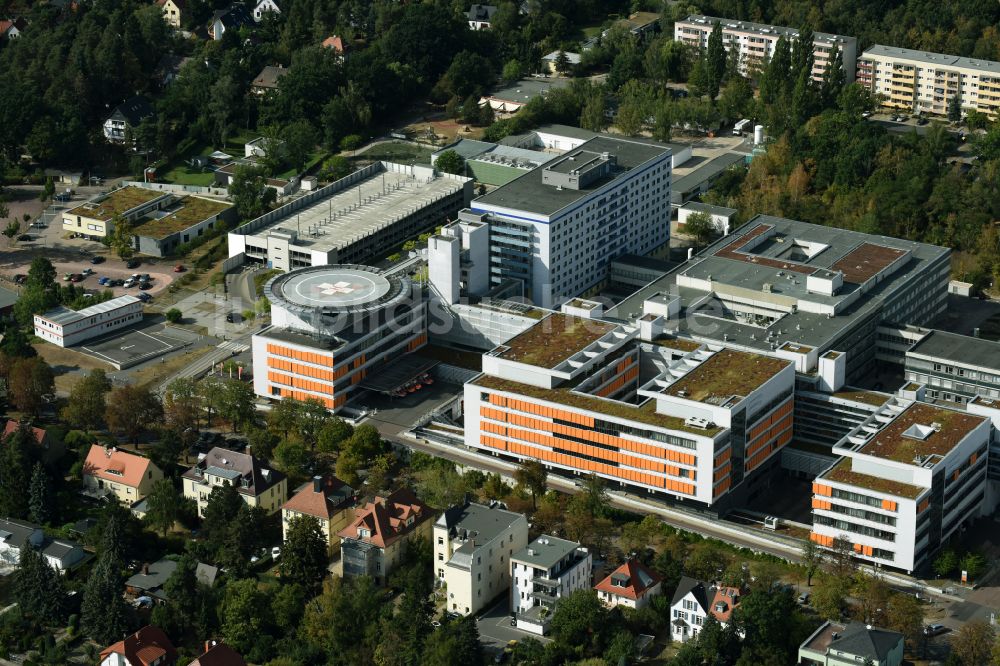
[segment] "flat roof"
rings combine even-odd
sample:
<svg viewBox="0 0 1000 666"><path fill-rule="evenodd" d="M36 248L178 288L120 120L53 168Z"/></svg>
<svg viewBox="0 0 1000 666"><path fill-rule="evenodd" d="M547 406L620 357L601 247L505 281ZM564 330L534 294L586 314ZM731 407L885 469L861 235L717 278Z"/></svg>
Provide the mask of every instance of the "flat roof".
<svg viewBox="0 0 1000 666"><path fill-rule="evenodd" d="M579 543L547 535L541 535L533 541L524 549L512 555L511 559L547 570L559 563L562 559L571 554L580 547Z"/></svg>
<svg viewBox="0 0 1000 666"><path fill-rule="evenodd" d="M932 330L911 347L907 354L916 354L963 364L996 370L1000 370L1000 343L984 339L938 330Z"/></svg>
<svg viewBox="0 0 1000 666"><path fill-rule="evenodd" d="M582 350L616 329L618 325L586 318L554 313L504 343L505 349L496 355L507 360L550 369Z"/></svg>
<svg viewBox="0 0 1000 666"><path fill-rule="evenodd" d="M851 458L845 457L821 476L818 480L827 480L846 484L904 498L914 499L930 489L924 487L853 471Z"/></svg>
<svg viewBox="0 0 1000 666"><path fill-rule="evenodd" d="M273 232L297 234L297 240L291 245L323 252L344 248L362 238L372 235L419 210L461 191L467 179L440 175L429 180L404 173L383 169L362 180L318 200L312 204L249 233L237 230L230 232L263 239Z"/></svg>
<svg viewBox="0 0 1000 666"><path fill-rule="evenodd" d="M945 456L973 430L987 420L986 417L971 415L964 412L915 401L905 409L894 419L886 425L859 449L857 453L914 465L916 456ZM912 436L914 426L923 426L926 433L923 438Z"/></svg>
<svg viewBox="0 0 1000 666"><path fill-rule="evenodd" d="M525 78L486 94L482 97L521 104L525 104L534 98L548 93L550 89L565 87L569 84L569 79L557 78Z"/></svg>
<svg viewBox="0 0 1000 666"><path fill-rule="evenodd" d="M908 60L928 64L976 70L992 74L1000 74L1000 62L976 58L972 58L903 48L899 47L876 44L865 50L861 57L871 56L876 57L882 57L899 60Z"/></svg>
<svg viewBox="0 0 1000 666"><path fill-rule="evenodd" d="M844 281L853 283L862 284L873 277L907 253L903 250L865 242L860 245L833 264L830 269L842 272Z"/></svg>
<svg viewBox="0 0 1000 666"><path fill-rule="evenodd" d="M566 387L547 389L487 375L482 375L469 382L474 385L489 389L527 396L539 400L558 404L671 430L711 437L721 431L720 427L704 428L697 428L686 424L684 419L656 412L656 400L651 398L638 405L623 402L574 391Z"/></svg>
<svg viewBox="0 0 1000 666"><path fill-rule="evenodd" d="M714 23L719 22L724 29L739 30L761 34L773 34L793 38L799 36L799 30L789 27L714 17L705 15L690 15L679 23L686 23L707 24L706 27L714 26ZM821 32L813 32L814 41L856 41L854 37Z"/></svg>
<svg viewBox="0 0 1000 666"><path fill-rule="evenodd" d="M874 406L879 407L886 403L891 397L890 395L869 391L857 389L846 388L846 389L833 393L833 397Z"/></svg>
<svg viewBox="0 0 1000 666"><path fill-rule="evenodd" d="M163 197L170 196L166 193L136 186L126 186L112 191L102 199L88 202L64 212L64 215L74 215L104 221L110 221L115 215L124 214L141 205Z"/></svg>
<svg viewBox="0 0 1000 666"><path fill-rule="evenodd" d="M527 211L539 215L550 216L584 198L613 180L625 174L630 170L671 152L670 146L646 141L638 141L623 137L600 135L586 141L575 149L601 154L607 152L616 157L618 171L612 171L612 175L596 180L588 186L579 189L561 188L542 183L543 167L532 170L489 193L474 200L471 206L474 211L486 212L482 205Z"/></svg>
<svg viewBox="0 0 1000 666"><path fill-rule="evenodd" d="M732 216L738 213L737 209L720 206L694 201L690 201L681 206L681 210L690 210L723 216Z"/></svg>
<svg viewBox="0 0 1000 666"><path fill-rule="evenodd" d="M674 271L639 289L606 312L606 318L627 322L642 315L644 302L659 293L675 293L681 298L682 310L677 332L681 336L722 341L741 348L771 353L771 337L777 334L779 344L787 340L824 350L855 323L867 317L900 290L911 287L915 280L926 279L930 265L942 266L950 249L922 243L763 215L758 215L730 235L720 239ZM725 305L703 289L677 285L679 275L707 280L710 276L714 283L759 292L768 284L773 294L822 303L833 304L852 295L857 286L848 283L834 296L811 293L806 289L805 274L788 276L788 271L760 262L730 259L721 251L761 225L773 227L777 238L808 240L828 247L805 262L811 272L828 268L836 261L863 242L910 251L908 260L831 319L824 314L807 312L801 308L785 314L773 322L757 325L725 317ZM784 245L768 240L771 247L752 250L759 257L773 257ZM693 312L688 308L696 302L699 306ZM778 270L783 270L787 275L778 277Z"/></svg>
<svg viewBox="0 0 1000 666"><path fill-rule="evenodd" d="M274 277L264 286L264 294L271 302L301 313L320 312L328 313L359 312L383 308L409 295L409 279L396 275L390 275L376 268L359 265L320 265L295 270Z"/></svg>
<svg viewBox="0 0 1000 666"><path fill-rule="evenodd" d="M453 151L464 159L468 159L493 149L498 144L465 138L461 138L456 141L432 153L432 157L436 157L446 151Z"/></svg>
<svg viewBox="0 0 1000 666"><path fill-rule="evenodd" d="M717 352L663 390L664 394L700 402L716 404L720 399L730 398L733 394L744 398L790 365L791 361L758 354L743 352L730 349L724 349Z"/></svg>
<svg viewBox="0 0 1000 666"><path fill-rule="evenodd" d="M137 297L130 295L123 295L88 307L78 311L72 310L64 306L59 306L38 316L46 320L63 326L102 313L109 312L128 305L142 302Z"/></svg>
<svg viewBox="0 0 1000 666"><path fill-rule="evenodd" d="M733 152L726 152L708 161L689 168L689 172L674 180L671 187L672 200L675 194L681 197L697 189L705 182L739 162L745 162L747 156L743 153Z"/></svg>
<svg viewBox="0 0 1000 666"><path fill-rule="evenodd" d="M219 201L193 196L184 196L173 205L161 212L167 213L161 217L150 219L138 225L134 229L135 235L158 239L162 239L185 230L220 214L234 206L227 202Z"/></svg>

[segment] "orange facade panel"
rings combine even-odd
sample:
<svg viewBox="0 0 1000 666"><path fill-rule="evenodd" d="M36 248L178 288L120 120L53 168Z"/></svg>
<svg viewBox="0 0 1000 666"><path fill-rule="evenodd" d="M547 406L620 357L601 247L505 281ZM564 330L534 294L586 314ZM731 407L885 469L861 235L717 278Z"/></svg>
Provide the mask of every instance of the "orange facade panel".
<svg viewBox="0 0 1000 666"><path fill-rule="evenodd" d="M929 498L926 498L921 501L917 507L917 513L921 513L929 507Z"/></svg>
<svg viewBox="0 0 1000 666"><path fill-rule="evenodd" d="M812 508L816 509L820 509L827 510L831 509L832 505L830 501L823 500L816 498L812 498Z"/></svg>
<svg viewBox="0 0 1000 666"><path fill-rule="evenodd" d="M813 483L812 490L814 494L828 497L832 496L832 487L824 485L817 483Z"/></svg>
<svg viewBox="0 0 1000 666"><path fill-rule="evenodd" d="M834 543L834 537L811 532L810 535L810 540L822 546L828 547L832 547Z"/></svg>
<svg viewBox="0 0 1000 666"><path fill-rule="evenodd" d="M268 380L273 383L323 394L330 395L334 394L334 389L331 385L299 377L287 375L272 371L268 371ZM315 398L317 396L306 396Z"/></svg>
<svg viewBox="0 0 1000 666"><path fill-rule="evenodd" d="M281 356L328 367L332 367L334 363L334 359L332 355L327 355L315 352L309 352L293 349L279 345L273 344L267 344L267 352L272 355Z"/></svg>
<svg viewBox="0 0 1000 666"><path fill-rule="evenodd" d="M893 511L893 512L897 511L897 502L886 499L882 499L882 509L888 511Z"/></svg>

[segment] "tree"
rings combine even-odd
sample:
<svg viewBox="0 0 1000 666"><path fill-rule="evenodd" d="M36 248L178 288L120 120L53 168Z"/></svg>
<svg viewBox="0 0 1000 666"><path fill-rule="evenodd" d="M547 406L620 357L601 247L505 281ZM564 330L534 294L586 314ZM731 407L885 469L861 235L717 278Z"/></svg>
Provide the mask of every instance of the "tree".
<svg viewBox="0 0 1000 666"><path fill-rule="evenodd" d="M783 587L780 591L757 589L742 597L740 602L733 614L733 620L737 627L745 633L743 657L754 651L763 652L772 652L781 659L777 663L785 664L790 663L789 657L794 647L792 643L796 637L789 630L789 620L796 614L795 603L791 591ZM758 662L752 661L747 663L766 663L762 660Z"/></svg>
<svg viewBox="0 0 1000 666"><path fill-rule="evenodd" d="M688 91L691 96L697 98L707 95L711 92L712 82L711 76L706 58L700 57L696 61L691 71L688 81Z"/></svg>
<svg viewBox="0 0 1000 666"><path fill-rule="evenodd" d="M207 541L221 542L226 536L240 509L245 503L235 486L225 482L223 485L213 488L207 499L203 514L202 530Z"/></svg>
<svg viewBox="0 0 1000 666"><path fill-rule="evenodd" d="M57 272L54 266L49 259L43 256L36 256L32 261L27 274L25 284L25 288L37 288L43 290L52 290L56 285Z"/></svg>
<svg viewBox="0 0 1000 666"><path fill-rule="evenodd" d="M955 551L949 548L941 552L934 561L932 566L936 574L941 578L945 578L952 574L957 568L959 564L959 558Z"/></svg>
<svg viewBox="0 0 1000 666"><path fill-rule="evenodd" d="M173 477L177 467L178 458L189 447L185 442L185 435L173 428L164 428L160 430L159 437L148 450L148 455L155 465L159 468L169 477ZM189 442L193 437L193 433L188 433L187 438Z"/></svg>
<svg viewBox="0 0 1000 666"><path fill-rule="evenodd" d="M245 221L253 219L263 214L276 199L276 191L267 185L266 176L261 168L248 166L238 166L235 171L228 189L229 195L240 218Z"/></svg>
<svg viewBox="0 0 1000 666"><path fill-rule="evenodd" d="M182 312L176 308L171 308L165 313L165 317L169 323L175 324L180 322L182 320L183 316Z"/></svg>
<svg viewBox="0 0 1000 666"><path fill-rule="evenodd" d="M4 236L11 240L19 234L21 226L19 220L12 220L7 225L2 232ZM0 214L5 211L0 210ZM7 204L0 204L5 206Z"/></svg>
<svg viewBox="0 0 1000 666"><path fill-rule="evenodd" d="M35 357L16 360L11 368L8 386L9 396L15 407L21 411L36 416L43 402L43 397L52 394L54 390L54 377L51 367L41 358Z"/></svg>
<svg viewBox="0 0 1000 666"><path fill-rule="evenodd" d="M594 88L587 97L581 111L580 124L582 128L597 132L602 131L607 123L605 114L606 108L605 96L601 88Z"/></svg>
<svg viewBox="0 0 1000 666"><path fill-rule="evenodd" d="M822 552L814 541L808 539L803 546L802 551L802 560L806 570L807 582L807 586L812 587L812 578L815 574L823 560Z"/></svg>
<svg viewBox="0 0 1000 666"><path fill-rule="evenodd" d="M285 154L291 165L297 172L302 172L310 156L316 147L316 131L308 120L301 119L288 124L282 132Z"/></svg>
<svg viewBox="0 0 1000 666"><path fill-rule="evenodd" d="M164 393L163 400L164 415L167 423L180 430L196 427L199 421L199 415L202 410L201 397L198 384L193 378L177 378L168 384Z"/></svg>
<svg viewBox="0 0 1000 666"><path fill-rule="evenodd" d="M520 61L512 59L506 62L502 70L501 79L506 83L512 83L520 79L525 71Z"/></svg>
<svg viewBox="0 0 1000 666"><path fill-rule="evenodd" d="M890 596L887 606L886 613L887 627L903 634L908 642L914 643L921 638L923 623L923 610L918 600L910 594L895 593Z"/></svg>
<svg viewBox="0 0 1000 666"><path fill-rule="evenodd" d="M582 496L585 500L587 508L591 515L596 518L603 516L606 512L608 505L608 497L606 487L606 481L602 478L593 473L584 477L582 484Z"/></svg>
<svg viewBox="0 0 1000 666"><path fill-rule="evenodd" d="M560 49L557 54L555 62L555 71L562 74L566 74L570 73L572 66L568 56L564 50Z"/></svg>
<svg viewBox="0 0 1000 666"><path fill-rule="evenodd" d="M248 445L255 456L264 459L269 459L273 456L274 450L280 440L267 429L253 426L248 429L246 434Z"/></svg>
<svg viewBox="0 0 1000 666"><path fill-rule="evenodd" d="M133 223L120 214L116 213L112 218L111 222L112 226L109 239L111 248L120 258L124 260L133 256L135 250L134 245L135 234Z"/></svg>
<svg viewBox="0 0 1000 666"><path fill-rule="evenodd" d="M365 463L369 461L382 451L383 446L381 436L378 431L373 425L366 424L357 427L345 445L344 450L355 457L360 462Z"/></svg>
<svg viewBox="0 0 1000 666"><path fill-rule="evenodd" d="M238 379L230 379L223 382L220 402L218 406L219 415L231 423L234 432L252 423L255 415L255 396L252 385Z"/></svg>
<svg viewBox="0 0 1000 666"><path fill-rule="evenodd" d="M222 634L226 642L239 652L248 653L257 643L261 636L266 635L270 624L270 608L266 594L259 587L255 579L233 581L227 584L219 610Z"/></svg>
<svg viewBox="0 0 1000 666"><path fill-rule="evenodd" d="M856 564L853 558L853 554L851 540L845 535L840 535L833 540L831 557L829 559L831 570L836 576L843 578L847 578L855 572L856 568Z"/></svg>
<svg viewBox="0 0 1000 666"><path fill-rule="evenodd" d="M41 553L29 544L25 544L20 550L19 564L13 575L13 595L22 613L44 624L53 625L61 623L65 618L65 586L61 576L47 561Z"/></svg>
<svg viewBox="0 0 1000 666"><path fill-rule="evenodd" d="M846 83L846 77L844 69L843 54L835 43L829 58L829 62L827 67L823 74L821 86L821 97L824 108L832 107L836 102Z"/></svg>
<svg viewBox="0 0 1000 666"><path fill-rule="evenodd" d="M163 409L159 398L148 387L130 384L112 390L108 397L105 418L110 430L116 434L136 443L141 435L162 419Z"/></svg>
<svg viewBox="0 0 1000 666"><path fill-rule="evenodd" d="M957 656L962 666L981 666L990 662L992 649L996 639L995 630L986 620L974 620L963 625L951 639L952 653Z"/></svg>
<svg viewBox="0 0 1000 666"><path fill-rule="evenodd" d="M107 407L106 402L106 395L112 389L112 384L103 369L96 368L91 370L82 378L76 382L70 392L69 398L61 413L64 420L74 427L86 430L96 430L103 426Z"/></svg>
<svg viewBox="0 0 1000 666"><path fill-rule="evenodd" d="M283 579L300 584L311 596L320 590L322 582L327 572L327 542L316 519L309 516L300 516L294 518L289 522L281 555L281 568Z"/></svg>
<svg viewBox="0 0 1000 666"><path fill-rule="evenodd" d="M724 47L721 23L716 21L708 38L705 56L707 75L707 91L709 96L712 100L717 97L726 68L726 52Z"/></svg>
<svg viewBox="0 0 1000 666"><path fill-rule="evenodd" d="M522 486L530 492L532 497L532 506L533 510L537 509L537 496L545 493L547 476L547 472L543 464L539 460L523 459L515 471L514 476L515 482Z"/></svg>
<svg viewBox="0 0 1000 666"><path fill-rule="evenodd" d="M753 90L749 81L743 77L738 75L731 78L722 91L717 103L720 114L726 119L731 121L749 116L753 105Z"/></svg>
<svg viewBox="0 0 1000 666"><path fill-rule="evenodd" d="M981 554L969 552L961 560L961 569L966 572L969 580L975 580L986 569L987 563L986 559Z"/></svg>
<svg viewBox="0 0 1000 666"><path fill-rule="evenodd" d="M278 444L274 451L274 461L277 467L287 475L300 478L308 475L310 465L313 457L303 443L293 440L285 440Z"/></svg>
<svg viewBox="0 0 1000 666"><path fill-rule="evenodd" d="M275 404L267 415L267 426L273 432L280 435L282 439L288 439L290 432L298 425L298 412L301 407L301 401L287 396Z"/></svg>
<svg viewBox="0 0 1000 666"><path fill-rule="evenodd" d="M442 152L435 161L435 168L443 173L458 174L463 174L465 170L465 164L464 159L455 151L450 149Z"/></svg>
<svg viewBox="0 0 1000 666"><path fill-rule="evenodd" d="M50 518L50 506L48 482L48 477L40 462L36 462L33 468L29 488L28 515L30 521L42 525L47 524Z"/></svg>
<svg viewBox="0 0 1000 666"><path fill-rule="evenodd" d="M52 198L55 192L55 187L51 177L47 177L41 195L41 200L44 201Z"/></svg>
<svg viewBox="0 0 1000 666"><path fill-rule="evenodd" d="M699 211L691 214L687 217L684 226L684 230L686 234L692 236L699 244L703 245L708 242L717 230L711 214Z"/></svg>
<svg viewBox="0 0 1000 666"><path fill-rule="evenodd" d="M159 480L155 483L146 499L148 507L144 519L151 529L159 531L164 537L180 516L184 500L170 479L165 478Z"/></svg>
<svg viewBox="0 0 1000 666"><path fill-rule="evenodd" d="M124 577L122 573L122 562L109 551L105 551L99 557L84 587L81 606L81 621L84 632L91 638L101 644L110 644L127 633L128 623L128 611L123 598Z"/></svg>
<svg viewBox="0 0 1000 666"><path fill-rule="evenodd" d="M324 403L314 398L306 398L301 404L296 416L296 424L299 435L303 442L311 451L315 450L319 435L326 422L330 419L330 415Z"/></svg>
<svg viewBox="0 0 1000 666"><path fill-rule="evenodd" d="M576 590L568 596L561 599L552 616L550 625L552 638L558 645L580 649L585 654L598 654L603 651L604 632L608 623L608 611L597 596L596 592L590 589Z"/></svg>
<svg viewBox="0 0 1000 666"><path fill-rule="evenodd" d="M950 121L956 122L961 121L962 113L961 95L956 91L949 99L947 109L947 116Z"/></svg>
<svg viewBox="0 0 1000 666"><path fill-rule="evenodd" d="M479 664L483 663L482 647L476 622L474 616L464 616L445 623L427 636L422 657L420 661L421 665L436 666L456 666L464 664Z"/></svg>
<svg viewBox="0 0 1000 666"><path fill-rule="evenodd" d="M316 446L320 452L330 453L338 451L343 445L352 435L354 431L352 426L339 417L334 416L325 421L317 436Z"/></svg>

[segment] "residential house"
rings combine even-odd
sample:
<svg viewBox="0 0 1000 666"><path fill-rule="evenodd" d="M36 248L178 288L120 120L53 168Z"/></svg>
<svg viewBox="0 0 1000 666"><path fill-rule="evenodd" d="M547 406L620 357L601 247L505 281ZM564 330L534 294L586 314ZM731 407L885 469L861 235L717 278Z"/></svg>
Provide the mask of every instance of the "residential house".
<svg viewBox="0 0 1000 666"><path fill-rule="evenodd" d="M101 651L100 656L100 666L172 666L177 663L177 651L173 645L162 630L152 625L147 625L131 635Z"/></svg>
<svg viewBox="0 0 1000 666"><path fill-rule="evenodd" d="M435 579L447 588L446 605L448 611L463 614L476 614L498 595L505 592L510 586L510 561L513 555L524 549L528 540L528 522L524 515L508 511L502 504L494 502L486 505L466 501L443 512L433 524Z"/></svg>
<svg viewBox="0 0 1000 666"><path fill-rule="evenodd" d="M20 37L22 32L26 29L27 25L26 21L22 18L16 18L11 20L0 20L0 40L4 39L13 40Z"/></svg>
<svg viewBox="0 0 1000 666"><path fill-rule="evenodd" d="M59 573L63 573L75 567L90 557L80 544L73 541L62 539L47 539L43 543L41 552L47 563Z"/></svg>
<svg viewBox="0 0 1000 666"><path fill-rule="evenodd" d="M48 564L62 574L80 563L88 557L82 547L73 541L49 538L44 533L42 527L25 521L10 519L0 519L0 563L15 566L19 563L21 552L26 546L40 551Z"/></svg>
<svg viewBox="0 0 1000 666"><path fill-rule="evenodd" d="M683 643L695 638L700 632L709 613L724 626L729 622L733 611L739 604L741 593L738 588L710 584L683 575L671 601L671 632L673 640Z"/></svg>
<svg viewBox="0 0 1000 666"><path fill-rule="evenodd" d="M215 41L221 40L226 31L233 30L237 31L241 28L255 24L245 5L241 3L234 3L227 8L215 11L209 25L208 32L210 37Z"/></svg>
<svg viewBox="0 0 1000 666"><path fill-rule="evenodd" d="M322 47L333 50L338 56L340 61L346 59L349 47L349 43L340 36L338 35L332 35L324 40L321 44Z"/></svg>
<svg viewBox="0 0 1000 666"><path fill-rule="evenodd" d="M580 589L589 589L592 585L592 554L578 543L543 534L511 557L511 612L519 629L542 636L547 630L554 609L559 600Z"/></svg>
<svg viewBox="0 0 1000 666"><path fill-rule="evenodd" d="M251 85L251 92L258 95L263 95L278 89L278 80L288 72L281 64L276 66L265 66L254 79Z"/></svg>
<svg viewBox="0 0 1000 666"><path fill-rule="evenodd" d="M272 13L278 15L282 12L275 0L260 0L256 5L253 11L253 17L254 21L259 22L263 19L265 14Z"/></svg>
<svg viewBox="0 0 1000 666"><path fill-rule="evenodd" d="M653 597L661 593L662 578L635 558L631 558L594 586L600 598L608 607L623 606L635 609L639 609L648 605Z"/></svg>
<svg viewBox="0 0 1000 666"><path fill-rule="evenodd" d="M356 511L354 520L338 534L341 539L341 556L337 573L345 577L370 576L378 586L384 584L389 574L402 560L408 544L419 538L431 538L433 511L406 488L401 488L385 497L377 496L362 508Z"/></svg>
<svg viewBox="0 0 1000 666"><path fill-rule="evenodd" d="M127 132L134 129L145 119L154 115L154 110L148 98L142 95L136 95L126 100L114 109L113 113L104 121L103 132L106 140L112 143L125 144Z"/></svg>
<svg viewBox="0 0 1000 666"><path fill-rule="evenodd" d="M213 489L224 484L233 484L248 506L259 506L269 514L276 512L287 499L287 478L280 472L266 467L266 462L246 453L240 453L215 446L194 466L183 474L183 494L196 502L199 517L203 517L208 498Z"/></svg>
<svg viewBox="0 0 1000 666"><path fill-rule="evenodd" d="M485 30L490 28L493 15L497 12L498 8L492 5L473 4L467 14L468 23L471 30Z"/></svg>
<svg viewBox="0 0 1000 666"><path fill-rule="evenodd" d="M178 567L178 561L164 558L156 562L144 564L140 570L125 581L126 593L134 597L147 596L161 603L169 600L163 589L164 584L171 577ZM198 582L208 587L213 587L218 576L219 568L200 562L196 566L195 575Z"/></svg>
<svg viewBox="0 0 1000 666"><path fill-rule="evenodd" d="M167 24L174 28L180 28L182 20L182 12L185 7L185 0L157 0L156 5L162 8L164 20Z"/></svg>
<svg viewBox="0 0 1000 666"><path fill-rule="evenodd" d="M88 453L83 468L83 478L84 494L99 497L111 497L130 507L148 495L156 481L163 479L163 473L156 464L147 458L111 447L94 444Z"/></svg>
<svg viewBox="0 0 1000 666"><path fill-rule="evenodd" d="M32 434L33 442L39 449L39 457L45 464L50 465L59 460L63 455L65 451L65 447L63 443L60 439L49 436L48 432L44 429L25 424ZM12 419L7 421L3 434L4 441L17 430L21 424Z"/></svg>
<svg viewBox="0 0 1000 666"><path fill-rule="evenodd" d="M340 543L339 532L346 527L353 516L353 508L355 501L355 490L339 479L333 476L316 476L310 481L300 486L292 497L282 507L282 520L283 538L287 539L288 528L292 519L305 516L311 517L317 520L327 542L329 552L333 553Z"/></svg>
<svg viewBox="0 0 1000 666"><path fill-rule="evenodd" d="M569 71L580 65L582 56L578 53L558 50L550 53L542 57L542 65L543 71L551 75L561 73L558 69L559 54L561 53L565 56Z"/></svg>
<svg viewBox="0 0 1000 666"><path fill-rule="evenodd" d="M156 74L160 80L163 86L167 86L179 77L181 70L194 58L184 56L169 54L164 54L161 58L156 68Z"/></svg>
<svg viewBox="0 0 1000 666"><path fill-rule="evenodd" d="M241 655L228 645L215 640L210 640L205 642L205 652L188 664L188 666L247 666L246 662Z"/></svg>
<svg viewBox="0 0 1000 666"><path fill-rule="evenodd" d="M852 622L844 624L827 621L801 644L798 654L798 663L804 666L844 666L864 663L873 666L902 666L904 651L904 635L898 632L873 627L860 622Z"/></svg>
<svg viewBox="0 0 1000 666"><path fill-rule="evenodd" d="M656 12L641 11L630 14L628 18L621 19L613 24L613 27L619 27L642 39L646 39L660 31L660 23L661 15ZM602 31L602 36L607 36L611 28Z"/></svg>

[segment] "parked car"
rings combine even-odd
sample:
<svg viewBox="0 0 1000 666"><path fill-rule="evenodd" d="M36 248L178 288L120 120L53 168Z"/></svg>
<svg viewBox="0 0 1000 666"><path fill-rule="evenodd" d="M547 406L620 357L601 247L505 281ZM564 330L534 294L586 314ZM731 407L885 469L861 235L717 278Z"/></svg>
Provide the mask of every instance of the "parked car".
<svg viewBox="0 0 1000 666"><path fill-rule="evenodd" d="M811 596L809 592L804 592L798 596L798 603L804 605L808 603Z"/></svg>
<svg viewBox="0 0 1000 666"><path fill-rule="evenodd" d="M22 234L17 237L18 242L19 241L30 241L32 240L32 236L28 234Z"/></svg>
<svg viewBox="0 0 1000 666"><path fill-rule="evenodd" d="M73 274L70 279L70 281L74 283L83 281L83 280L85 276L84 276L80 274Z"/></svg>
<svg viewBox="0 0 1000 666"><path fill-rule="evenodd" d="M243 319L241 313L227 313L226 318L227 323L240 323Z"/></svg>
<svg viewBox="0 0 1000 666"><path fill-rule="evenodd" d="M929 120L925 117L919 117L916 122L917 125L923 126L928 124Z"/></svg>
<svg viewBox="0 0 1000 666"><path fill-rule="evenodd" d="M138 286L140 290L147 290L152 288L152 284L148 282L144 281L141 281Z"/></svg>
<svg viewBox="0 0 1000 666"><path fill-rule="evenodd" d="M124 280L120 279L113 279L108 281L107 286L112 287L120 287L124 286Z"/></svg>
<svg viewBox="0 0 1000 666"><path fill-rule="evenodd" d="M173 272L177 273L181 273L186 271L186 267L182 264L174 265Z"/></svg>
<svg viewBox="0 0 1000 666"><path fill-rule="evenodd" d="M135 268L139 266L141 262L138 259L132 258L126 262L126 268L131 269Z"/></svg>
<svg viewBox="0 0 1000 666"><path fill-rule="evenodd" d="M152 300L152 295L151 297L148 293L142 292L140 292L137 296L142 302L147 303Z"/></svg>
<svg viewBox="0 0 1000 666"><path fill-rule="evenodd" d="M90 268L86 268L80 273L85 277L87 277L93 274L94 274L94 270Z"/></svg>
<svg viewBox="0 0 1000 666"><path fill-rule="evenodd" d="M924 627L924 636L935 636L945 632L947 630L943 625L939 624L931 624Z"/></svg>
<svg viewBox="0 0 1000 666"><path fill-rule="evenodd" d="M65 282L71 281L72 273L68 272L64 274L62 280Z"/></svg>
<svg viewBox="0 0 1000 666"><path fill-rule="evenodd" d="M277 560L280 556L281 552L281 548L278 546L274 546L271 550L271 556L272 560Z"/></svg>
<svg viewBox="0 0 1000 666"><path fill-rule="evenodd" d="M139 274L139 280L143 282L150 282L152 279L149 273L142 273L144 274Z"/></svg>
<svg viewBox="0 0 1000 666"><path fill-rule="evenodd" d="M100 255L96 255L91 258L90 263L93 264L100 264L104 262L105 261L105 257Z"/></svg>
<svg viewBox="0 0 1000 666"><path fill-rule="evenodd" d="M17 284L22 285L20 284L25 284L27 279L27 276L23 274L16 274L14 277L14 282Z"/></svg>
<svg viewBox="0 0 1000 666"><path fill-rule="evenodd" d="M129 278L124 282L123 287L128 288L130 288L136 285L136 281L133 278Z"/></svg>
<svg viewBox="0 0 1000 666"><path fill-rule="evenodd" d="M101 286L107 286L110 281L110 279L106 276L102 276L97 280L97 284Z"/></svg>

